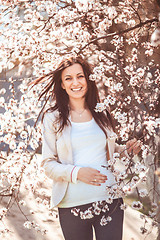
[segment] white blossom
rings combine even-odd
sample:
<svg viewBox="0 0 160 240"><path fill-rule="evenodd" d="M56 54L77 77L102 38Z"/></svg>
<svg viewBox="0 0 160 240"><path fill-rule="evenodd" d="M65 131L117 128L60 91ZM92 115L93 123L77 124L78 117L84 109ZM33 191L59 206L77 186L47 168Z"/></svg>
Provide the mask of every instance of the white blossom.
<svg viewBox="0 0 160 240"><path fill-rule="evenodd" d="M113 218L109 216L107 217L104 216L106 215L102 216L100 223L101 226L104 226L108 224L112 219Z"/></svg>
<svg viewBox="0 0 160 240"><path fill-rule="evenodd" d="M138 76L143 77L145 72L146 71L142 68L138 68L137 71Z"/></svg>
<svg viewBox="0 0 160 240"><path fill-rule="evenodd" d="M123 124L123 123L127 122L127 115L124 111L124 113L120 113L119 110L117 113L116 111L115 117L118 121L119 123Z"/></svg>
<svg viewBox="0 0 160 240"><path fill-rule="evenodd" d="M93 218L94 215L93 214L91 210L92 209L88 209L84 211L85 212L80 211L80 218L83 219L88 219Z"/></svg>
<svg viewBox="0 0 160 240"><path fill-rule="evenodd" d="M5 88L1 88L0 90L0 94L4 95L6 93L6 89ZM1 97L0 100L1 102Z"/></svg>
<svg viewBox="0 0 160 240"><path fill-rule="evenodd" d="M137 209L135 210L139 210L142 209L143 205L140 201L133 201L132 204L132 208Z"/></svg>
<svg viewBox="0 0 160 240"><path fill-rule="evenodd" d="M4 107L5 100L4 97L0 97L0 107Z"/></svg>
<svg viewBox="0 0 160 240"><path fill-rule="evenodd" d="M140 229L142 234L144 234L148 232L148 231L145 227L141 227Z"/></svg>
<svg viewBox="0 0 160 240"><path fill-rule="evenodd" d="M26 221L24 224L24 227L28 229L31 229L32 227L32 223L30 221Z"/></svg>
<svg viewBox="0 0 160 240"><path fill-rule="evenodd" d="M122 210L126 210L128 206L128 205L124 203L125 204L121 204L120 209Z"/></svg>
<svg viewBox="0 0 160 240"><path fill-rule="evenodd" d="M106 108L104 104L105 103L97 103L95 110L97 112L101 112L105 110Z"/></svg>
<svg viewBox="0 0 160 240"><path fill-rule="evenodd" d="M71 213L75 214L74 215L74 216L78 216L79 215L80 209L74 208L72 210L71 208Z"/></svg>
<svg viewBox="0 0 160 240"><path fill-rule="evenodd" d="M91 0L92 1L87 0L75 0L75 4L79 11L86 12L88 9L89 11L90 5L91 3L95 1Z"/></svg>
<svg viewBox="0 0 160 240"><path fill-rule="evenodd" d="M140 197L145 197L149 194L148 193L147 189L140 189L139 192Z"/></svg>
<svg viewBox="0 0 160 240"><path fill-rule="evenodd" d="M160 44L160 29L156 29L153 33L151 37L151 44L156 47Z"/></svg>
<svg viewBox="0 0 160 240"><path fill-rule="evenodd" d="M19 204L23 206L26 206L26 201L22 200L18 202L20 203Z"/></svg>
<svg viewBox="0 0 160 240"><path fill-rule="evenodd" d="M8 211L7 208L3 208L5 207L1 208L0 209L0 221L2 217L5 217Z"/></svg>

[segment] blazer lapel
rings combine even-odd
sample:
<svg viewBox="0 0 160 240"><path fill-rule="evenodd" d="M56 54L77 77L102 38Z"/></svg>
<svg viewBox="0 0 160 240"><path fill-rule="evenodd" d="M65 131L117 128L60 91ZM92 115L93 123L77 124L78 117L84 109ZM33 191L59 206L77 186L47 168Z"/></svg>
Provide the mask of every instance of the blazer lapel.
<svg viewBox="0 0 160 240"><path fill-rule="evenodd" d="M68 163L74 164L73 163L72 149L71 140L71 125L68 125L67 127L66 125L63 131L63 137L66 147L68 151ZM69 119L70 121L70 116Z"/></svg>

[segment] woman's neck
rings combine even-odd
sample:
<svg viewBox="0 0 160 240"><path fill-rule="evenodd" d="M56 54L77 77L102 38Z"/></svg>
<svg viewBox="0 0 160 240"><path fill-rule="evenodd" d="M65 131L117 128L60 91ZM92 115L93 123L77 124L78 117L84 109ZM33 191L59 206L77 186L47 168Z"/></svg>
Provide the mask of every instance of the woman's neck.
<svg viewBox="0 0 160 240"><path fill-rule="evenodd" d="M85 100L85 98L83 99L75 99L69 100L69 103L70 109L77 111L82 110L86 108L87 108Z"/></svg>

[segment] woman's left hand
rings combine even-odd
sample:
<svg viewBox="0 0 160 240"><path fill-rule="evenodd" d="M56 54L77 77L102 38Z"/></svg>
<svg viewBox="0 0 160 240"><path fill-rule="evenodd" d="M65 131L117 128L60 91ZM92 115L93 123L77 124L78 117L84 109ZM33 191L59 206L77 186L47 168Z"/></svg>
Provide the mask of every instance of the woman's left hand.
<svg viewBox="0 0 160 240"><path fill-rule="evenodd" d="M132 153L133 151L133 154L138 154L141 150L141 141L136 139L136 138L129 140L126 144L127 151L128 153Z"/></svg>

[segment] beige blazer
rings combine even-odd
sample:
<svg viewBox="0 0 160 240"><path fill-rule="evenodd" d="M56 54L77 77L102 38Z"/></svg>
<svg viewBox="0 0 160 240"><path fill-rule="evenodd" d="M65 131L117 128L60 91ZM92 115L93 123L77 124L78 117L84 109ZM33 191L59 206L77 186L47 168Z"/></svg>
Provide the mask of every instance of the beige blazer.
<svg viewBox="0 0 160 240"><path fill-rule="evenodd" d="M53 183L51 199L51 204L50 208L56 207L60 203L64 196L66 192L69 182L71 182L71 173L74 167L75 167L73 162L72 153L71 140L70 138L71 126L66 126L61 133L55 133L58 126L57 124L53 124L58 113L56 111L51 113L46 113L44 117L42 129L42 134L43 138L42 143L42 161L41 165L44 169L47 176L53 180ZM119 145L115 143L116 138L116 134L111 130L107 129L108 139L108 143L109 157L112 158L114 152L118 152L122 151L126 147L123 145Z"/></svg>

